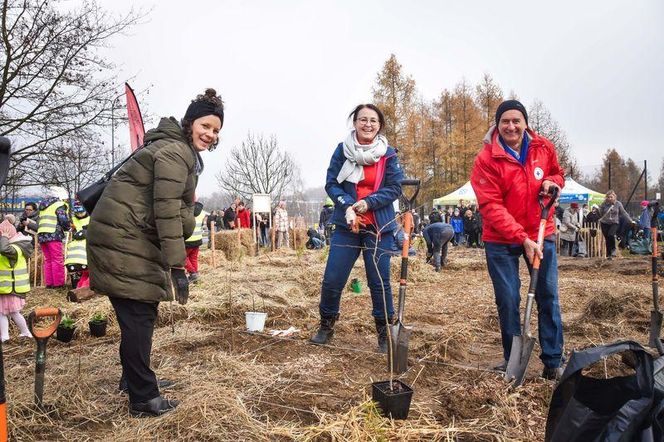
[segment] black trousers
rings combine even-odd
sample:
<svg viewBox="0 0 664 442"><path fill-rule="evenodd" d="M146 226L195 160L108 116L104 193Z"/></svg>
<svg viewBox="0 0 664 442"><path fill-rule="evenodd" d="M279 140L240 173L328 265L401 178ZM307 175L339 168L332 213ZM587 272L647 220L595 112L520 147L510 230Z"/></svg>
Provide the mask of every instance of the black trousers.
<svg viewBox="0 0 664 442"><path fill-rule="evenodd" d="M601 228L603 235L605 239L606 247L606 251L607 257L612 256L612 255L616 248L616 243L615 236L617 232L619 225L617 224L607 224L601 223Z"/></svg>
<svg viewBox="0 0 664 442"><path fill-rule="evenodd" d="M119 351L124 377L127 383L130 402L135 403L148 401L160 395L155 374L150 367L150 358L153 332L158 310L158 303L150 303L127 299L110 297L121 331L121 341Z"/></svg>

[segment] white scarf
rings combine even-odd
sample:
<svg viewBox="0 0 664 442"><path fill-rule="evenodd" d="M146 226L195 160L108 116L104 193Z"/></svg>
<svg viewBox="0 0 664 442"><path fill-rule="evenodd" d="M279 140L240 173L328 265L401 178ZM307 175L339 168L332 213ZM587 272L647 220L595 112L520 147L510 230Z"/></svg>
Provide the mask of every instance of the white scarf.
<svg viewBox="0 0 664 442"><path fill-rule="evenodd" d="M381 135L377 135L371 144L367 145L360 144L357 140L356 131L352 130L346 139L343 144L343 149L346 160L341 169L336 179L340 183L348 181L356 184L364 179L364 171L363 166L368 165L372 165L379 161L386 153L388 145L387 139Z"/></svg>

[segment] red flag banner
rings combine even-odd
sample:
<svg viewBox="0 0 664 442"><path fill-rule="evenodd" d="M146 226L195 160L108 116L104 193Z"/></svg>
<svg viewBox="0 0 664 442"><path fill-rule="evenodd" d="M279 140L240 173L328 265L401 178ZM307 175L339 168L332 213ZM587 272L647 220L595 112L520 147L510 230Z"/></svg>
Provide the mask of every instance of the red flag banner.
<svg viewBox="0 0 664 442"><path fill-rule="evenodd" d="M126 94L126 104L128 115L128 119L130 135L130 140L132 151L133 151L143 144L143 140L145 131L142 117L136 97L131 87L125 82Z"/></svg>

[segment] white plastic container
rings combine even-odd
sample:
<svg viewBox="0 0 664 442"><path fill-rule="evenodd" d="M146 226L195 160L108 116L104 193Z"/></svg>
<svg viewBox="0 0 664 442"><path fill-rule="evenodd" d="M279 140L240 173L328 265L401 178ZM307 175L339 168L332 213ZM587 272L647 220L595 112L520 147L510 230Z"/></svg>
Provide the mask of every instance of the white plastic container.
<svg viewBox="0 0 664 442"><path fill-rule="evenodd" d="M263 312L245 312L246 325L247 331L254 332L261 332L264 330L265 320L266 322L267 313Z"/></svg>

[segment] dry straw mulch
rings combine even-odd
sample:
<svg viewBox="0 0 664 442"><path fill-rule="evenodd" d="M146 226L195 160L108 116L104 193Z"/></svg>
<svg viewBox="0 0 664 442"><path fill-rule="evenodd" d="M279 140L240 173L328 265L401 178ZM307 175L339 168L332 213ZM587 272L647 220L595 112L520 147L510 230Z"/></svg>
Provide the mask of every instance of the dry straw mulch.
<svg viewBox="0 0 664 442"><path fill-rule="evenodd" d="M77 338L70 344L49 340L44 398L47 411L39 412L32 405L34 382L34 341L15 336L4 346L10 430L13 440L85 440L310 441L465 440L475 441L542 440L553 383L537 378L542 366L533 356L525 385L515 391L508 389L500 375L488 369L502 357L493 293L481 249L452 248L448 266L438 274L419 257L411 259L404 322L415 327L410 344L410 370L401 378L416 390L408 420L395 422L381 417L368 397L371 382L387 379L385 356L375 353L376 341L364 266L360 258L350 273L362 281L362 293L343 292L340 316L332 347L310 346L306 341L317 327L320 287L328 251L283 250L252 256L248 231L242 233L242 246L237 246L237 232L218 233L217 268L212 268L211 250L201 249L201 282L191 288L191 301L185 306L162 302L154 338L152 364L158 376L178 381L175 388L165 393L182 401L177 411L156 419L133 419L127 413L127 398L116 390L121 371L118 356L119 331L109 301L102 296L78 305L66 302L64 290L34 289L24 313L36 306L59 306L78 321ZM567 351L627 338L645 342L650 308L650 281L643 274L615 267L607 268L584 261L562 260L560 287ZM259 310L268 312L267 329L284 329L293 326L302 331L291 338L277 340L244 332L244 311ZM98 310L109 315L109 335L98 339L88 336L87 321ZM623 373L619 362L609 361L593 371L597 376ZM395 299L398 288L399 259L394 259L391 280Z"/></svg>

